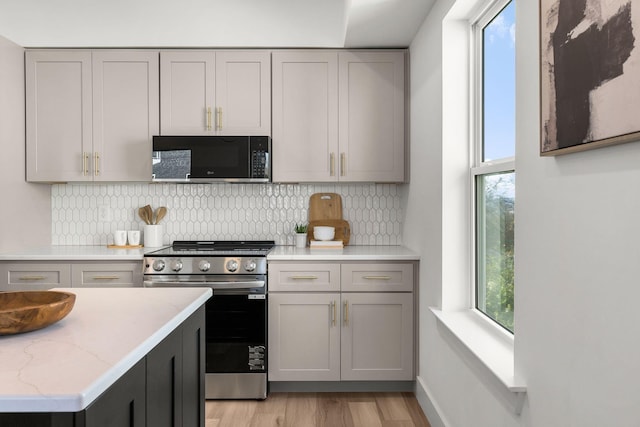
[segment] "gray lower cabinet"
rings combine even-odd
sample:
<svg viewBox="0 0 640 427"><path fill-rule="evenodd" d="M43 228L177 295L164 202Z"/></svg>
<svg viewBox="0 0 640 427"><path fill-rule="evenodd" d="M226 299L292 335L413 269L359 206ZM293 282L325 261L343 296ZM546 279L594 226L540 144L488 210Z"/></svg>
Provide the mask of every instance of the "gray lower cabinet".
<svg viewBox="0 0 640 427"><path fill-rule="evenodd" d="M204 377L205 361L205 312L203 306L186 320L83 411L75 413L0 413L0 426L27 427L204 427L205 423Z"/></svg>
<svg viewBox="0 0 640 427"><path fill-rule="evenodd" d="M50 261L14 261L12 262L0 262L0 291L39 290L44 290L59 287L142 287L142 261L94 261L90 262L76 261L72 262Z"/></svg>
<svg viewBox="0 0 640 427"><path fill-rule="evenodd" d="M390 262L382 263L375 261L351 262L286 262L269 263L269 350L269 378L271 382L286 381L414 381L414 262Z"/></svg>

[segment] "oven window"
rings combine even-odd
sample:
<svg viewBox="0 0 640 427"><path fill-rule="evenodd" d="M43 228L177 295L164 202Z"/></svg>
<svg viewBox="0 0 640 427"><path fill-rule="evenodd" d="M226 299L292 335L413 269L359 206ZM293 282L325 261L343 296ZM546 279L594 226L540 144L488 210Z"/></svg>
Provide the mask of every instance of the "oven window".
<svg viewBox="0 0 640 427"><path fill-rule="evenodd" d="M255 364L256 353L264 350L266 343L266 299L249 299L247 295L218 295L214 295L206 304L206 373L224 373L253 372L260 371Z"/></svg>

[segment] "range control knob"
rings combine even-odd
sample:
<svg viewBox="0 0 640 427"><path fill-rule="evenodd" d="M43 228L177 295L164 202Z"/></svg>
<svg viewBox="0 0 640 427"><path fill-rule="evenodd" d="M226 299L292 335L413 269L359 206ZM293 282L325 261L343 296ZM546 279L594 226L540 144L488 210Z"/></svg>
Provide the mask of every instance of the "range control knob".
<svg viewBox="0 0 640 427"><path fill-rule="evenodd" d="M229 272L233 272L237 271L238 267L238 261L234 259L229 259L226 264L226 268Z"/></svg>
<svg viewBox="0 0 640 427"><path fill-rule="evenodd" d="M159 260L155 260L152 265L154 271L161 271L165 268L165 264L164 260L158 259Z"/></svg>
<svg viewBox="0 0 640 427"><path fill-rule="evenodd" d="M245 264L245 266L244 267L247 272L251 272L255 270L257 266L255 260L248 260Z"/></svg>
<svg viewBox="0 0 640 427"><path fill-rule="evenodd" d="M199 263L199 267L200 271L205 272L209 271L209 270L211 266L210 262L206 260L201 260Z"/></svg>
<svg viewBox="0 0 640 427"><path fill-rule="evenodd" d="M178 272L183 268L183 264L181 260L172 260L170 264L171 269L175 272Z"/></svg>

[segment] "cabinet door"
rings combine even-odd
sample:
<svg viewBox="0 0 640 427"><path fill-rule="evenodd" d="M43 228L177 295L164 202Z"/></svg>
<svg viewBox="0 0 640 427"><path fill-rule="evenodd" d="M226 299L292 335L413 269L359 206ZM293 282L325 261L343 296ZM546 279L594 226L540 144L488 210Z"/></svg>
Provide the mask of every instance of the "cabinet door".
<svg viewBox="0 0 640 427"><path fill-rule="evenodd" d="M79 413L80 417L85 416L84 424L80 421L77 425L83 425L89 427L97 426L112 427L146 427L145 394L145 380L146 374L144 358L135 365L90 405L84 413Z"/></svg>
<svg viewBox="0 0 640 427"><path fill-rule="evenodd" d="M413 294L407 293L342 293L342 313L343 319L341 335L341 380L413 380L413 359L414 355L413 338Z"/></svg>
<svg viewBox="0 0 640 427"><path fill-rule="evenodd" d="M403 182L404 176L404 52L339 52L339 112L340 181Z"/></svg>
<svg viewBox="0 0 640 427"><path fill-rule="evenodd" d="M340 291L340 265L327 263L270 263L268 270L268 285L270 291L318 292L327 291Z"/></svg>
<svg viewBox="0 0 640 427"><path fill-rule="evenodd" d="M91 52L82 50L64 51L27 51L25 57L27 181L83 181L92 179L89 166L92 149L92 113L90 107L92 103L91 64Z"/></svg>
<svg viewBox="0 0 640 427"><path fill-rule="evenodd" d="M268 343L269 365L269 381L340 381L340 316L339 311L340 295L336 293L318 294L290 294L270 293L269 297L269 338Z"/></svg>
<svg viewBox="0 0 640 427"><path fill-rule="evenodd" d="M168 427L182 425L182 366L183 362L182 355L182 332L181 327L173 332L149 352L146 358L146 411L147 425L157 427Z"/></svg>
<svg viewBox="0 0 640 427"><path fill-rule="evenodd" d="M183 416L182 427L202 427L205 423L205 350L206 346L205 341L205 307L203 306L185 320L182 326L183 360L183 371L182 376L183 380L182 411Z"/></svg>
<svg viewBox="0 0 640 427"><path fill-rule="evenodd" d="M338 168L338 73L337 53L332 51L285 51L272 53L272 75L273 161L273 182L307 182L337 181Z"/></svg>
<svg viewBox="0 0 640 427"><path fill-rule="evenodd" d="M44 290L56 287L69 287L71 284L70 265L57 263L43 262L19 262L17 263L0 263L0 291L40 290Z"/></svg>
<svg viewBox="0 0 640 427"><path fill-rule="evenodd" d="M216 87L215 124L216 132L221 135L271 135L271 116L270 112L271 98L271 82L270 51L217 51L216 56Z"/></svg>
<svg viewBox="0 0 640 427"><path fill-rule="evenodd" d="M97 263L74 263L71 267L71 282L73 287L142 287L142 264L139 262L99 262Z"/></svg>
<svg viewBox="0 0 640 427"><path fill-rule="evenodd" d="M161 95L160 122L160 130L163 135L205 135L214 133L215 67L215 53L211 51L162 51L160 55L160 91Z"/></svg>
<svg viewBox="0 0 640 427"><path fill-rule="evenodd" d="M93 158L91 164L94 180L109 181L149 181L151 177L151 166L152 136L159 134L159 77L158 52L148 51L93 51L93 77Z"/></svg>

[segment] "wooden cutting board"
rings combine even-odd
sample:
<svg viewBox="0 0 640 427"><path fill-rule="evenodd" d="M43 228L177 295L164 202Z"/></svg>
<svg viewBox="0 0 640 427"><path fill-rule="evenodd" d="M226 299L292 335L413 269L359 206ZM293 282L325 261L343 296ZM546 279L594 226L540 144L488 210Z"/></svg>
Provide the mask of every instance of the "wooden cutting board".
<svg viewBox="0 0 640 427"><path fill-rule="evenodd" d="M320 220L342 219L342 204L341 195L334 193L315 193L310 197L309 206L309 222Z"/></svg>
<svg viewBox="0 0 640 427"><path fill-rule="evenodd" d="M322 220L309 221L307 237L308 235L308 241L314 240L313 231L313 226L331 226L335 228L335 235L333 240L342 240L344 246L348 245L350 238L351 231L350 230L350 225L348 221L341 219L326 219Z"/></svg>

